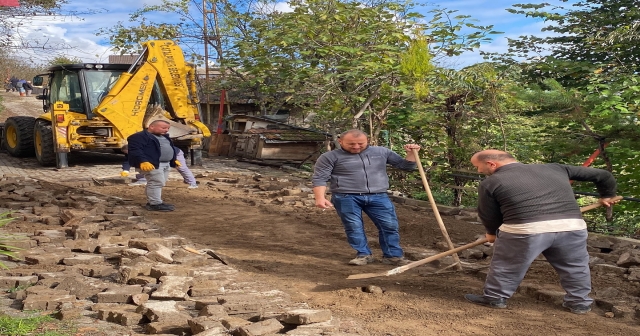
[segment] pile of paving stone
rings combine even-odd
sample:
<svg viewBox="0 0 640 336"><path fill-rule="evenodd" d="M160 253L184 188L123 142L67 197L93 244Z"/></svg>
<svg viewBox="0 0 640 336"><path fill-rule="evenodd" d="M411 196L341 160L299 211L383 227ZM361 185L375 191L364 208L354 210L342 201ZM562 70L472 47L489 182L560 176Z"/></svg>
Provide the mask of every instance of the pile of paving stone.
<svg viewBox="0 0 640 336"><path fill-rule="evenodd" d="M640 240L606 236L594 234L590 234L588 241L588 249L590 256L589 264L592 272L592 276L611 280L611 282L620 281L619 279L629 284L627 292L619 288L607 287L595 291L596 304L605 311L607 316L623 318L640 318Z"/></svg>
<svg viewBox="0 0 640 336"><path fill-rule="evenodd" d="M237 281L239 273L212 249L194 249L186 239L177 236L163 237L153 223L146 220L140 207L128 204L120 198L82 194L81 190L45 185L36 180L6 176L0 179L0 206L16 219L3 229L2 235L11 234L13 240L10 244L21 249L11 261L3 261L12 268L0 272L0 289L8 290L10 298L19 302L22 309L49 311L62 320L89 317L129 327L132 333L212 336L217 335L358 335L363 333L353 321L341 321L328 310L312 310L304 303L293 304L284 292L269 289L258 283Z"/></svg>

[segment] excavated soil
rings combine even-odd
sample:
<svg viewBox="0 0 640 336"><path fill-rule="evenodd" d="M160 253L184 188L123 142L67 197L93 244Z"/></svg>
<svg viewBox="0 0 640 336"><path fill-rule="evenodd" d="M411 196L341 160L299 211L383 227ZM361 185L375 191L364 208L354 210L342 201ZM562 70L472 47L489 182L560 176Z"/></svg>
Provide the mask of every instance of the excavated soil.
<svg viewBox="0 0 640 336"><path fill-rule="evenodd" d="M432 274L429 269L416 269L394 276L361 280L346 280L347 275L358 273L383 272L392 268L378 263L360 267L345 264L354 254L346 241L340 221L334 211L322 211L316 208L271 204L271 198L249 193L243 188L221 184L206 186L206 179L201 179L200 189L187 190L184 184L172 181L165 189L165 201L176 205L177 211L168 213L147 213L169 234L177 234L209 247L226 256L232 265L246 272L247 276L289 293L295 299L319 308L331 309L334 315L359 320L366 331L375 336L476 335L640 335L638 320L607 319L599 308L586 315L575 315L565 311L559 306L519 294L514 295L505 311L471 305L462 298L465 293L480 293L483 281L481 276L471 271ZM399 204L397 210L401 225L402 245L409 248L432 247L442 239L439 228L432 213ZM31 97L13 97L14 93L2 93L5 109L0 119L15 115L39 115L42 111L40 102ZM444 216L445 224L454 243L469 243L483 232L482 227ZM544 287L559 290L557 275L546 262L536 261L524 280ZM593 275L594 291L614 287L634 296L640 296L640 288L620 278ZM93 186L93 191L121 197L125 196L140 204L145 204L143 187L115 186ZM277 189L306 182L287 175L279 170L271 170L275 174L290 181L279 183L274 177L270 183ZM372 224L367 222L371 246L378 257L377 234ZM385 293L377 295L363 292L361 288L368 285L381 286ZM216 173L214 177L237 177L230 173Z"/></svg>
<svg viewBox="0 0 640 336"><path fill-rule="evenodd" d="M392 268L378 263L360 267L349 266L345 263L354 255L347 243L338 216L332 211L323 211L313 208L272 204L264 201L265 196L255 196L232 186L206 186L193 190L186 189L182 183L172 181L165 189L165 202L175 204L177 211L168 213L148 213L169 233L181 235L203 245L207 245L228 257L232 264L259 279L289 293L296 299L307 302L315 307L331 309L335 315L358 319L371 335L417 336L428 335L625 335L640 333L638 322L606 318L603 311L596 308L593 312L582 316L563 311L561 307L518 294L510 300L508 310L497 310L476 306L464 301L464 293L479 293L483 283L480 276L471 271L455 272L434 275L422 270L411 270L395 276L362 280L346 280L347 275L358 273L382 272ZM406 247L430 247L442 239L439 228L432 213L399 204L397 210L401 225L402 244ZM469 243L483 232L482 227L444 216L445 224L454 243ZM555 272L546 262L535 262L525 280L553 289L560 290ZM102 193L131 197L137 203L145 203L142 187L108 186L93 188ZM594 277L594 288L616 287L638 297L639 288L622 279ZM377 233L372 223L367 222L370 243L379 258L380 253L376 243ZM381 286L385 292L380 295L365 293L361 288L368 285Z"/></svg>

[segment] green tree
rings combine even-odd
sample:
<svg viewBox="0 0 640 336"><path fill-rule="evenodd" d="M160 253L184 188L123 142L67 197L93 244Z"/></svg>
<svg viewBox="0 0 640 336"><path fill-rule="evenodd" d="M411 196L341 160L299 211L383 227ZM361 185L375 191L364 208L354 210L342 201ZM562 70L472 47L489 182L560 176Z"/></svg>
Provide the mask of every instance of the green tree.
<svg viewBox="0 0 640 336"><path fill-rule="evenodd" d="M411 108L404 114L395 114L390 121L390 125L397 130L406 133L424 145L427 161L431 166L430 175L437 180L434 186L445 185L453 186L450 202L455 206L461 205L463 201L464 188L469 186L470 180L457 176L445 176L444 171L472 169L468 160L475 151L488 148L502 148L511 151L525 147L523 140L535 141L528 130L522 127L524 117L517 115L522 106L521 101L513 94L520 85L521 71L518 67L503 68L491 63L482 63L459 70L437 68L429 77L429 95L418 101L412 103Z"/></svg>
<svg viewBox="0 0 640 336"><path fill-rule="evenodd" d="M536 105L528 113L548 122L547 129L551 136L550 141L544 144L546 155L550 160L579 165L597 148L601 149L600 157L593 165L613 171L619 181L619 193L626 195L638 195L640 191L637 186L640 176L637 158L640 154L638 125L640 113L639 85L637 71L639 65L638 24L640 17L636 1L626 0L584 0L565 6L552 6L548 4L525 4L515 5L512 13L540 18L551 24L542 30L554 33L547 37L527 36L509 41L511 53L497 57L511 64L518 64L527 76L529 95L521 96ZM622 209L626 220L637 215L640 208L637 204L624 203L616 208ZM521 63L515 56L524 57L528 62Z"/></svg>
<svg viewBox="0 0 640 336"><path fill-rule="evenodd" d="M332 120L338 128L359 127L360 119L370 109L381 114L403 94L397 91L401 83L399 60L411 38L403 32L411 28L411 23L402 14L405 8L397 4L389 3L372 6L349 2L316 0L290 2L295 11L288 13L274 13L264 18L252 20L250 26L252 33L241 39L230 50L225 65L244 70L244 79L249 80L263 100L263 110L267 115L276 110L285 103L292 104L316 113L324 119Z"/></svg>
<svg viewBox="0 0 640 336"><path fill-rule="evenodd" d="M78 63L82 63L84 62L80 59L76 57L61 56L57 56L47 63L51 66L55 65L74 64Z"/></svg>
<svg viewBox="0 0 640 336"><path fill-rule="evenodd" d="M607 72L613 76L636 71L640 62L640 45L632 38L637 30L637 24L640 20L640 12L637 7L637 0L587 0L571 3L567 0L562 0L567 6L553 6L546 3L536 4L519 4L508 10L512 13L542 19L550 24L541 31L553 33L548 37L525 36L509 41L511 53L505 56L519 56L531 61L530 72L533 77L551 77L556 79L564 86L583 86L594 71Z"/></svg>

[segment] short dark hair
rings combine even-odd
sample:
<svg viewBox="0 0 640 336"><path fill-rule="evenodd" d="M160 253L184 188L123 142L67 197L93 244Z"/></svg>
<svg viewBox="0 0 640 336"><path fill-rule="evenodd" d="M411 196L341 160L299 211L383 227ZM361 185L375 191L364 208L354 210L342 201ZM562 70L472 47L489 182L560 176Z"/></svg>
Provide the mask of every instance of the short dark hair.
<svg viewBox="0 0 640 336"><path fill-rule="evenodd" d="M351 129L340 134L339 138L342 138L347 135L351 135L355 137L359 137L363 135L366 137L368 137L368 135L364 132L360 130L356 129Z"/></svg>
<svg viewBox="0 0 640 336"><path fill-rule="evenodd" d="M515 157L510 154L505 152L501 153L481 153L481 152L476 156L476 160L485 162L488 161L497 161L499 162L511 160L515 160Z"/></svg>

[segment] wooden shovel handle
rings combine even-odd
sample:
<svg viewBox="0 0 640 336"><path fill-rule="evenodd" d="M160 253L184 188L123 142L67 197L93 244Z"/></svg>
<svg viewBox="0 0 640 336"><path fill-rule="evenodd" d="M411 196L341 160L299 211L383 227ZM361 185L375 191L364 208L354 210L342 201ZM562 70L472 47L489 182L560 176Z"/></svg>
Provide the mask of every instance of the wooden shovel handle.
<svg viewBox="0 0 640 336"><path fill-rule="evenodd" d="M436 203L431 191L424 169L420 160L419 153L417 149L412 149L413 154L421 177L422 182L433 212L437 222L439 226L445 241L450 249L454 249L454 246L451 240L447 230L441 217ZM456 268L461 271L462 269L458 255L454 253L453 259L457 264Z"/></svg>
<svg viewBox="0 0 640 336"><path fill-rule="evenodd" d="M390 275L401 273L409 269L414 268L447 256L455 254L462 251L482 244L487 242L486 236L480 239L468 244L446 251L418 261L413 262L408 264L391 270L387 272L389 276Z"/></svg>

